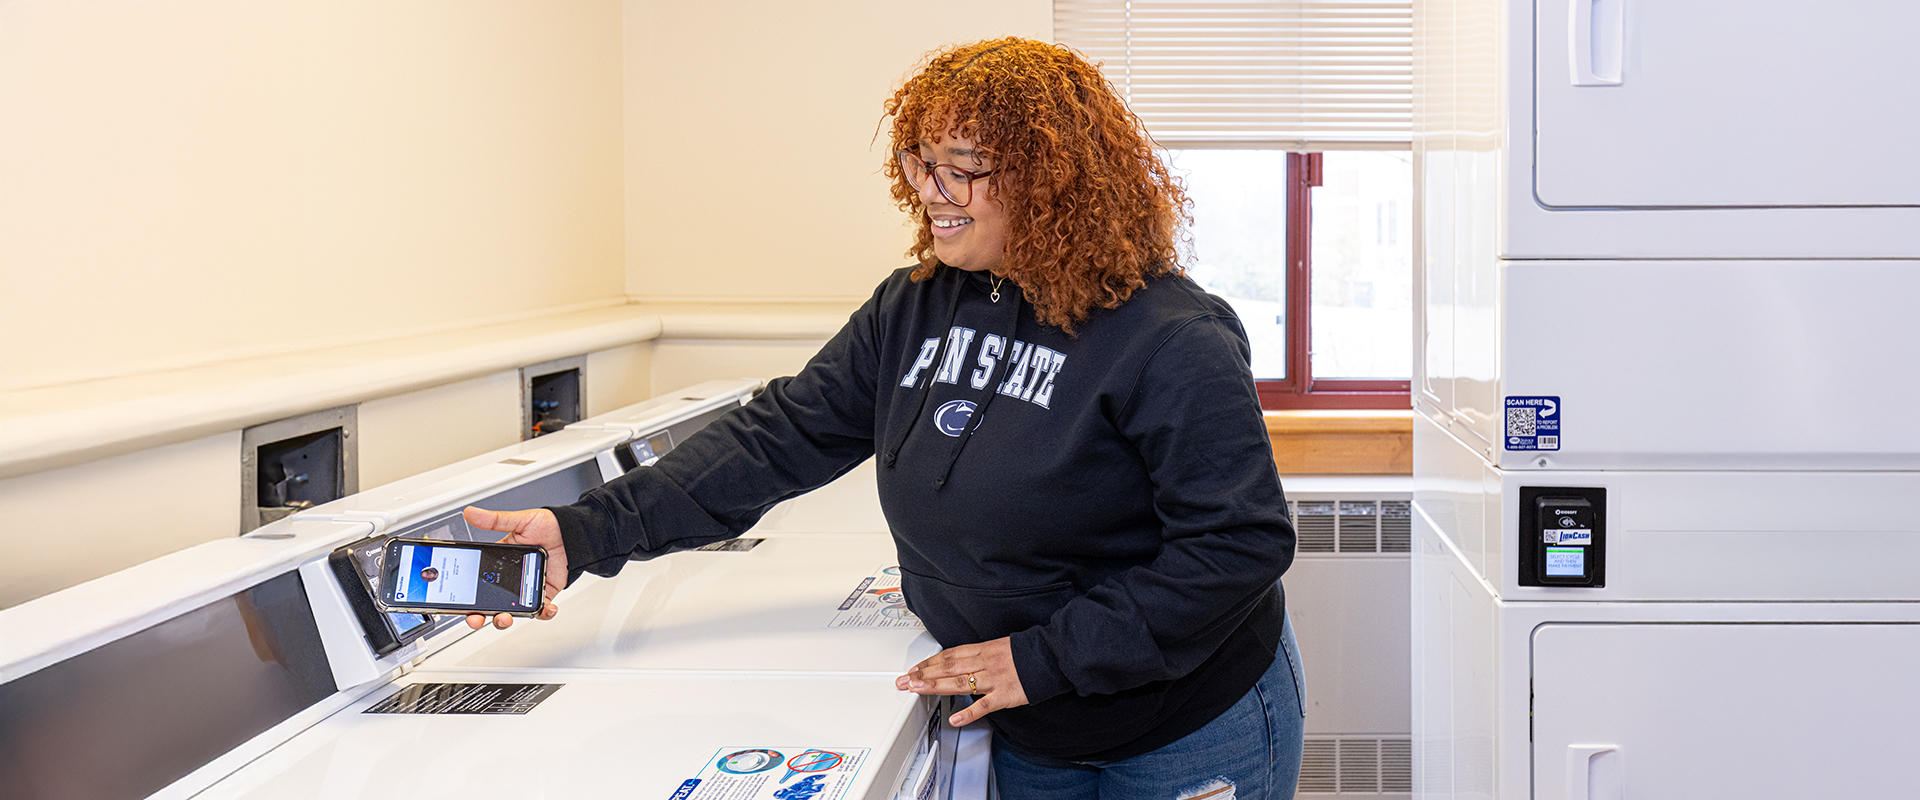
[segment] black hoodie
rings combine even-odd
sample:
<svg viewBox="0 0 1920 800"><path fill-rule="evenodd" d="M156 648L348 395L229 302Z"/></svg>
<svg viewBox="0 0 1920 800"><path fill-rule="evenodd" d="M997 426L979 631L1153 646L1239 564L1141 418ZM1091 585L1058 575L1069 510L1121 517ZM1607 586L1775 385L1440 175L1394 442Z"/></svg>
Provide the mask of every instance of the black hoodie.
<svg viewBox="0 0 1920 800"><path fill-rule="evenodd" d="M880 500L898 547L906 601L944 648L1010 636L1017 671L1031 704L987 716L998 731L1025 751L1074 760L1113 760L1147 752L1194 731L1234 704L1270 665L1282 636L1283 603L1277 580L1292 561L1294 537L1251 378L1247 338L1229 306L1180 275L1153 278L1117 309L1094 311L1072 336L1039 322L1016 286L979 274L943 268L922 283L897 270L798 375L773 381L757 398L683 442L658 461L586 493L576 505L555 508L572 570L611 576L633 555L652 556L734 537L749 528L774 504L824 484L877 453Z"/></svg>

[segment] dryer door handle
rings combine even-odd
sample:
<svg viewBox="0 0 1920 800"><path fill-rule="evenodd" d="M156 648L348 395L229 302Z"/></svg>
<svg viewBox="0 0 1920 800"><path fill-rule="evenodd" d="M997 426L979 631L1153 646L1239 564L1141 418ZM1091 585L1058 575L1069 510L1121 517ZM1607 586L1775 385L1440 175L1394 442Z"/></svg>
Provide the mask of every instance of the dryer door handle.
<svg viewBox="0 0 1920 800"><path fill-rule="evenodd" d="M1623 756L1618 745L1608 744L1574 744L1567 747L1567 769L1568 785L1565 797L1569 800L1621 800L1625 798Z"/></svg>
<svg viewBox="0 0 1920 800"><path fill-rule="evenodd" d="M1622 84L1622 63L1624 56L1624 0L1570 0L1569 51L1571 66L1571 83L1575 86L1618 86Z"/></svg>

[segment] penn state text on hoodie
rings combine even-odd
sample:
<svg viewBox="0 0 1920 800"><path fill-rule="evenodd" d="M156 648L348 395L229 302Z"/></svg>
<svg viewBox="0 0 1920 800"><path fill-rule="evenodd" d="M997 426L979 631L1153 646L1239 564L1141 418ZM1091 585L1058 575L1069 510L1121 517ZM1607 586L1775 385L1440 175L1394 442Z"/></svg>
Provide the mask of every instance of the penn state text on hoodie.
<svg viewBox="0 0 1920 800"><path fill-rule="evenodd" d="M1196 730L1233 705L1271 664L1281 640L1284 600L1277 580L1293 560L1294 536L1250 374L1248 339L1230 307L1183 276L1154 277L1117 309L1096 309L1073 336L1040 323L1013 283L1001 284L997 302L988 276L944 268L922 283L897 270L796 376L775 380L755 399L699 432L658 460L588 492L573 506L555 507L572 571L611 576L627 561L705 545L745 532L774 504L825 484L876 454L880 502L897 544L906 601L944 648L1008 637L1029 706L997 711L985 718L1017 747L1033 753L1077 760L1113 760L1150 751Z"/></svg>

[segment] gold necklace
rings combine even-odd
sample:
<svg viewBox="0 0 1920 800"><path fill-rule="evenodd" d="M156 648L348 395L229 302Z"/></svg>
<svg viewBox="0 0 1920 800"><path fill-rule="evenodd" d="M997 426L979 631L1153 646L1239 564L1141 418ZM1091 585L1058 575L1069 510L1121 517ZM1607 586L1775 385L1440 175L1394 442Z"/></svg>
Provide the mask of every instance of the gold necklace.
<svg viewBox="0 0 1920 800"><path fill-rule="evenodd" d="M990 300L997 303L1000 298L1000 287L1005 279L996 275L990 275L992 282L992 288L990 296Z"/></svg>

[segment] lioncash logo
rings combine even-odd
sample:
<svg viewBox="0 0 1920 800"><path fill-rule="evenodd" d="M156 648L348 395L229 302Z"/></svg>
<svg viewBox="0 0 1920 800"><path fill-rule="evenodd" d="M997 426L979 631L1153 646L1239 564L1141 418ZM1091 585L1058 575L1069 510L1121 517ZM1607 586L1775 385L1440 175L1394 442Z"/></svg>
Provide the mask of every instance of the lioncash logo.
<svg viewBox="0 0 1920 800"><path fill-rule="evenodd" d="M951 400L938 407L934 416L934 423L940 432L950 437L959 437L964 431L977 406L973 401L963 400Z"/></svg>

